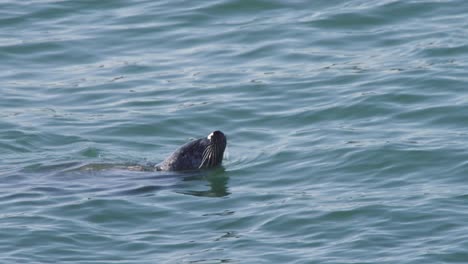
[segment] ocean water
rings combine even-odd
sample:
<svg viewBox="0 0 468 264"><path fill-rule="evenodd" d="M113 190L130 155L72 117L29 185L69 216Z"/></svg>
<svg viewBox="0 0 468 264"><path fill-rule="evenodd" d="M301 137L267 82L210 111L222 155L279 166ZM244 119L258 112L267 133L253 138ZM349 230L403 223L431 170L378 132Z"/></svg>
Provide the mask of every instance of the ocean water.
<svg viewBox="0 0 468 264"><path fill-rule="evenodd" d="M349 1L222 0L210 1L133 1L8 0L0 2L0 263L391 263L468 263L468 3L462 0ZM141 172L123 169L123 165L159 162L180 145L218 129L224 131L229 141L222 168L192 173Z"/></svg>

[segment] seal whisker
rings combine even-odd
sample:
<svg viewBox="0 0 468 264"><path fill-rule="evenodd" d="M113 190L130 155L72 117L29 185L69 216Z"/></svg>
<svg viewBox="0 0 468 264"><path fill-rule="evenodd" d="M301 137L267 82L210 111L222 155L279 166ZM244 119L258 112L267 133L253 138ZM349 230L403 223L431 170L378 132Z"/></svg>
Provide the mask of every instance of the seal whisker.
<svg viewBox="0 0 468 264"><path fill-rule="evenodd" d="M205 165L210 166L211 164L211 162L213 150L213 146L211 144L209 148L208 147L207 157L207 161L206 159L207 164Z"/></svg>
<svg viewBox="0 0 468 264"><path fill-rule="evenodd" d="M202 161L199 167L200 168L202 168L205 164L205 162L209 161L209 158L211 150L211 145L209 145L204 151L202 155Z"/></svg>
<svg viewBox="0 0 468 264"><path fill-rule="evenodd" d="M212 165L213 156L214 150L214 146L212 145L209 158L208 165L210 168Z"/></svg>
<svg viewBox="0 0 468 264"><path fill-rule="evenodd" d="M214 145L211 152L210 159L210 167L214 166L215 163L214 162L215 151L216 145Z"/></svg>
<svg viewBox="0 0 468 264"><path fill-rule="evenodd" d="M210 167L214 165L213 160L214 152L214 148L215 147L211 148L210 157Z"/></svg>

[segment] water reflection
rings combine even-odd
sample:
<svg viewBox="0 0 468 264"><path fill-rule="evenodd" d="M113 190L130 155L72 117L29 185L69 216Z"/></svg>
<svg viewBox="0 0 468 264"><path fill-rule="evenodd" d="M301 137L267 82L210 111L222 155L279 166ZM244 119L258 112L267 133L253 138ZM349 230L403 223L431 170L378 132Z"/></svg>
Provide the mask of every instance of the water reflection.
<svg viewBox="0 0 468 264"><path fill-rule="evenodd" d="M72 163L40 164L36 166L34 176L29 175L34 178L47 178L46 183L55 185L64 188L73 187L74 190L81 188L88 191L92 190L94 196L137 195L152 195L161 190L173 190L178 193L195 196L204 197L223 197L229 195L228 186L229 178L226 176L224 168L220 168L190 172L160 172L145 170L129 170L128 166L122 165L105 163L83 164L77 162Z"/></svg>
<svg viewBox="0 0 468 264"><path fill-rule="evenodd" d="M228 189L228 185L229 177L226 176L224 172L225 172L224 168L220 168L210 172L202 178L208 182L208 188L205 190L198 190L176 191L179 193L195 196L204 197L223 197L227 196L231 194ZM194 180L193 176L192 177L184 178L184 181Z"/></svg>

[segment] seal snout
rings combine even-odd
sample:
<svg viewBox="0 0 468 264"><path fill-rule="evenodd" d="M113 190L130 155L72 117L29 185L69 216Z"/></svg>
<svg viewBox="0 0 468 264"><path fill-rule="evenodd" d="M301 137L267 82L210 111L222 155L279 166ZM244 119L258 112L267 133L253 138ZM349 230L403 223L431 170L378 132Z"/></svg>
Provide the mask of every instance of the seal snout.
<svg viewBox="0 0 468 264"><path fill-rule="evenodd" d="M208 135L207 139L213 142L218 142L222 141L225 137L224 133L220 132L222 131L217 130L213 132Z"/></svg>

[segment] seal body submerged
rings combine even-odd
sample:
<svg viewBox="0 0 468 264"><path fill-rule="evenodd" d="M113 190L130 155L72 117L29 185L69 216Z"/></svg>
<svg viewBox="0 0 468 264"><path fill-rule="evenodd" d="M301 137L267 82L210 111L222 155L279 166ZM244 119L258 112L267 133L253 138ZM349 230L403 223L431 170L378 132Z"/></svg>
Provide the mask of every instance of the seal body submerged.
<svg viewBox="0 0 468 264"><path fill-rule="evenodd" d="M198 169L215 167L221 165L227 142L224 134L220 131L214 131L205 138L201 138L187 143L182 146L175 151L162 162L155 166L155 170L168 171L197 170Z"/></svg>

